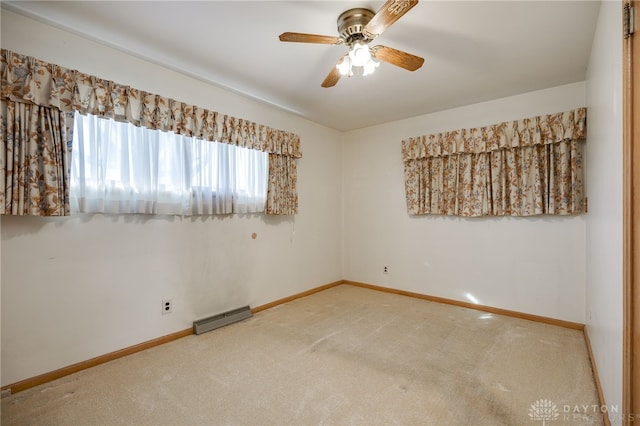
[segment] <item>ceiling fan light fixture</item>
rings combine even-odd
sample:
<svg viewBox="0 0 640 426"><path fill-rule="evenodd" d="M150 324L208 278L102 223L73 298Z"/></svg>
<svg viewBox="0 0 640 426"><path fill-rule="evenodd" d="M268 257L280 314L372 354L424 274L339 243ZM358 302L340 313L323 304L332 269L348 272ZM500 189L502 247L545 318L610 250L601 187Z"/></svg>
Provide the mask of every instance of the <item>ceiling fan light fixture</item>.
<svg viewBox="0 0 640 426"><path fill-rule="evenodd" d="M364 65L363 69L364 68L363 76L366 76L374 73L375 69L380 65L380 62L375 60L372 58Z"/></svg>
<svg viewBox="0 0 640 426"><path fill-rule="evenodd" d="M337 63L336 68L337 68L340 75L344 76L349 74L351 69L351 59L348 54L344 56L343 56L341 61Z"/></svg>
<svg viewBox="0 0 640 426"><path fill-rule="evenodd" d="M351 60L353 66L365 66L371 59L371 53L368 45L362 42L358 41L353 44L349 52L349 56Z"/></svg>
<svg viewBox="0 0 640 426"><path fill-rule="evenodd" d="M358 41L351 46L348 54L344 55L335 66L341 76L366 76L372 74L379 65L379 61L375 60L368 45L365 43Z"/></svg>

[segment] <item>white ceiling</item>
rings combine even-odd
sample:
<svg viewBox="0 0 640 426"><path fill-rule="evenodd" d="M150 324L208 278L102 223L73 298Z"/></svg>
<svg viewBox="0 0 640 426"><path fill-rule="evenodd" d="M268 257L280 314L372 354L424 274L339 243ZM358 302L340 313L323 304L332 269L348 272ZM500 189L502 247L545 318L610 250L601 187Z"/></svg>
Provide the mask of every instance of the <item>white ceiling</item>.
<svg viewBox="0 0 640 426"><path fill-rule="evenodd" d="M364 0L355 2L321 1L62 1L3 1L2 6L225 88L256 98L332 128L345 131L493 99L584 80L600 3L596 1L441 1L423 0L373 42L405 51L426 58L423 67L413 73L383 62L372 76L342 78L334 88L322 88L320 84L347 47L341 46L279 42L278 35L286 31L337 36L336 19L341 12L354 7L367 7L376 12L385 2Z"/></svg>

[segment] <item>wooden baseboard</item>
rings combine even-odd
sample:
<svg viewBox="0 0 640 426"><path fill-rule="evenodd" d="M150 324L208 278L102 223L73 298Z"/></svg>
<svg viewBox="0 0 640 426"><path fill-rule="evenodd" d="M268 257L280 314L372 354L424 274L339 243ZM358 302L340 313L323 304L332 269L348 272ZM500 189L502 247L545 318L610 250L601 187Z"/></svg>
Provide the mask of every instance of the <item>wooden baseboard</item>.
<svg viewBox="0 0 640 426"><path fill-rule="evenodd" d="M276 306L282 304L304 297L320 292L344 283L343 279L335 282L324 285L299 293L256 307L251 309L252 313L256 313Z"/></svg>
<svg viewBox="0 0 640 426"><path fill-rule="evenodd" d="M593 373L599 400L599 407L606 407L606 403L600 381L597 367L590 340L587 327L585 325L584 332L584 336L587 348L592 370ZM603 421L605 426L611 426L610 420L607 413L603 413Z"/></svg>
<svg viewBox="0 0 640 426"><path fill-rule="evenodd" d="M98 365L160 345L185 337L189 335L193 334L193 327L185 330L180 331L135 345L81 362L30 378L11 384L1 387L2 392L9 390L11 394L19 392L66 376Z"/></svg>
<svg viewBox="0 0 640 426"><path fill-rule="evenodd" d="M435 302L458 306L496 314L508 316L537 322L579 330L584 330L584 324L578 323L525 313L498 308L450 299L433 296L401 290L374 285L370 284L344 280L345 284L401 295L412 297Z"/></svg>

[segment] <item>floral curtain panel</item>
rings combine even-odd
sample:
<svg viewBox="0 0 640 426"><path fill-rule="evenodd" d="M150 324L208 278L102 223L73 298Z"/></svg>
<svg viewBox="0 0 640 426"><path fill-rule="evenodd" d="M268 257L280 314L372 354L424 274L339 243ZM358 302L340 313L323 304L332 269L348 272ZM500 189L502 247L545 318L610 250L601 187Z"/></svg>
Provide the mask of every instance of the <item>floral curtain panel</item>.
<svg viewBox="0 0 640 426"><path fill-rule="evenodd" d="M0 191L0 214L13 215L64 216L69 214L68 158L65 134L66 130L65 115L56 108L43 107L31 104L11 102L0 98L0 137L4 149L0 150L0 187L5 190Z"/></svg>
<svg viewBox="0 0 640 426"><path fill-rule="evenodd" d="M294 158L288 156L276 154L269 154L269 164L268 183L266 211L267 214L282 214L289 215L296 214L298 206L297 183L297 165Z"/></svg>
<svg viewBox="0 0 640 426"><path fill-rule="evenodd" d="M583 178L583 149L586 138L586 108L580 108L575 110L507 122L479 128L465 129L407 139L402 142L407 208L410 215L497 216L569 215L585 213Z"/></svg>
<svg viewBox="0 0 640 426"><path fill-rule="evenodd" d="M232 144L295 159L301 158L300 140L298 135L195 106L102 79L10 51L2 48L0 66L2 99L54 108L64 111L76 110L84 114L90 114L128 122L139 126L193 136L206 140ZM267 202L268 214L297 214L297 194L295 198L295 204L284 212L277 206L292 204L291 194L280 194L280 187L268 188L273 195ZM292 174L280 178L287 179L294 183L289 186L295 189L297 168L291 167L284 171ZM287 201L281 203L281 197Z"/></svg>

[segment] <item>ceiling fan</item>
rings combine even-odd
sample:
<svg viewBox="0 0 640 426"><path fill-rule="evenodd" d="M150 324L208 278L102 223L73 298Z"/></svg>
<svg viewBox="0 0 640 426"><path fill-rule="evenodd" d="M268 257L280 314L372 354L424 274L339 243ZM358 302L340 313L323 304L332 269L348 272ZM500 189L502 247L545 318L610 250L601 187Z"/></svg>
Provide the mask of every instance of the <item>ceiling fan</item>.
<svg viewBox="0 0 640 426"><path fill-rule="evenodd" d="M379 64L378 59L413 72L420 68L424 62L423 58L392 48L381 45L369 47L369 43L382 33L417 4L419 0L389 0L375 13L367 8L353 8L342 13L337 19L338 37L302 33L286 32L279 36L280 41L339 45L343 44L349 47L349 52L341 57L322 83L322 87L328 88L334 86L342 76L363 75L371 74Z"/></svg>

